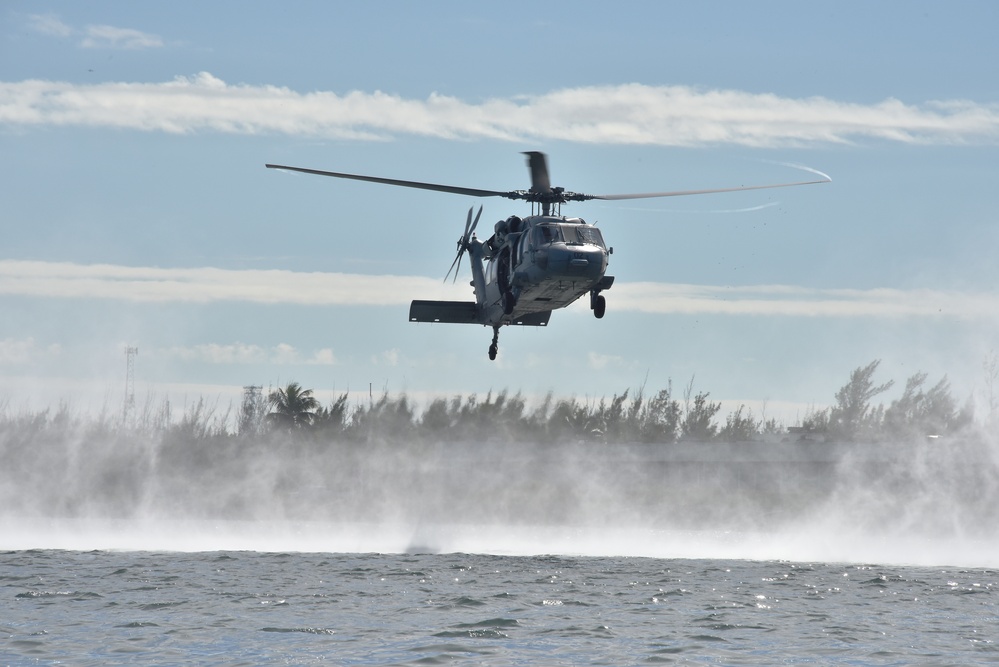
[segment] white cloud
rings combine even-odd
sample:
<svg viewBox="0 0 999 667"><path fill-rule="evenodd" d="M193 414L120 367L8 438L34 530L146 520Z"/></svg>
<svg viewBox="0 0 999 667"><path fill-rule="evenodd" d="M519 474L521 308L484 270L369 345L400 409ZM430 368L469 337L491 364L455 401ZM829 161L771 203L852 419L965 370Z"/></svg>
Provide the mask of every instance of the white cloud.
<svg viewBox="0 0 999 667"><path fill-rule="evenodd" d="M81 31L62 21L59 15L52 13L30 15L28 19L28 26L34 31L45 35L64 38L83 33L83 37L79 45L83 48L95 48L133 50L162 47L164 43L160 36L135 29L118 27L102 24L85 26Z"/></svg>
<svg viewBox="0 0 999 667"><path fill-rule="evenodd" d="M588 352L588 363L591 369L602 370L612 365L616 366L622 364L624 361L623 357L615 355L608 355L602 354L592 351Z"/></svg>
<svg viewBox="0 0 999 667"><path fill-rule="evenodd" d="M0 365L14 365L25 364L29 361L32 352L35 346L34 340L30 338L18 340L17 339L7 338L0 341Z"/></svg>
<svg viewBox="0 0 999 667"><path fill-rule="evenodd" d="M260 364L293 365L297 364L316 365L333 365L337 363L331 348L325 348L315 351L311 357L304 357L294 346L284 343L280 343L270 348L262 347L258 345L237 342L228 344L209 343L185 347L176 346L164 349L159 353L166 357L191 362L234 365L239 364Z"/></svg>
<svg viewBox="0 0 999 667"><path fill-rule="evenodd" d="M39 346L33 338L16 339L8 337L0 340L0 366L9 365L24 365L36 361L40 358L45 357L56 358L62 353L61 345L53 344L43 347Z"/></svg>
<svg viewBox="0 0 999 667"><path fill-rule="evenodd" d="M743 286L712 286L638 282L615 285L613 309L657 313L752 315L777 315L807 317L903 317L908 316L951 317L970 319L995 316L999 311L999 293L967 293L943 290L878 288L866 289L822 289L783 285Z"/></svg>
<svg viewBox="0 0 999 667"><path fill-rule="evenodd" d="M337 360L331 348L323 348L315 352L309 362L310 364L319 365L336 365Z"/></svg>
<svg viewBox="0 0 999 667"><path fill-rule="evenodd" d="M294 364L299 363L299 352L292 346L285 343L279 343L274 349L273 353L270 360L272 363L283 364Z"/></svg>
<svg viewBox="0 0 999 667"><path fill-rule="evenodd" d="M267 304L284 303L317 306L342 305L407 306L412 299L445 299L468 300L472 297L467 286L443 284L436 278L406 276L204 268L175 269L8 260L0 260L0 295L83 299L94 298L156 303L165 302L208 303L230 301ZM606 294L612 312L794 316L801 317L942 317L966 319L992 318L999 312L999 293L917 289L874 288L868 289L809 288L787 285L720 286L642 282L619 282ZM254 349L235 347L213 350L212 354L234 358L257 354ZM334 363L335 358L330 350L320 350L310 363ZM392 351L382 358L382 363L393 363ZM297 355L292 349L285 354Z"/></svg>
<svg viewBox="0 0 999 667"><path fill-rule="evenodd" d="M268 352L260 346L236 342L231 344L203 344L190 347L172 347L162 352L167 356L185 361L194 361L213 364L241 364L262 363L268 361Z"/></svg>
<svg viewBox="0 0 999 667"><path fill-rule="evenodd" d="M28 24L31 29L41 34L59 37L68 37L74 33L73 28L65 23L55 14L52 13L32 15L28 17Z"/></svg>
<svg viewBox="0 0 999 667"><path fill-rule="evenodd" d="M243 301L270 304L285 303L315 305L407 305L414 298L470 298L468 286L442 285L438 279L407 276L347 274L343 273L308 273L277 270L229 270L213 268L172 269L8 260L0 260L0 294L60 298L103 298L142 302L182 302L205 303L221 301Z"/></svg>
<svg viewBox="0 0 999 667"><path fill-rule="evenodd" d="M87 25L84 31L85 36L80 45L85 48L106 48L132 50L150 48L158 48L163 46L163 40L159 36L128 28L122 28L106 25Z"/></svg>
<svg viewBox="0 0 999 667"><path fill-rule="evenodd" d="M685 86L613 85L555 90L545 94L472 103L435 93L424 99L409 99L380 92L297 92L285 87L227 83L206 72L161 83L112 82L88 85L36 80L0 83L0 124L111 127L178 133L209 131L249 134L270 133L304 136L382 139L397 135L421 135L448 139L559 140L589 143L685 146L729 144L773 147L878 139L911 143L952 143L994 141L999 137L999 105L952 99L911 105L892 98L875 104L857 104L820 97L796 98L734 90L712 90ZM142 32L129 38L123 28L116 33L106 32L104 39L122 45L142 42Z"/></svg>
<svg viewBox="0 0 999 667"><path fill-rule="evenodd" d="M398 366L400 358L400 349L394 348L392 349L383 351L381 354L372 358L372 363L375 365L383 365L393 367Z"/></svg>

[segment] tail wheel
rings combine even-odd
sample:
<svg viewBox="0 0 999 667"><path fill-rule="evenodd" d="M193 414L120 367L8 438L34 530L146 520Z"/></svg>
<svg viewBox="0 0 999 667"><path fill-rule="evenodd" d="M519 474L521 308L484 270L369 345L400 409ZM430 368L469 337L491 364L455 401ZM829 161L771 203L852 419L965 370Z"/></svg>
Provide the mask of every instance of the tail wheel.
<svg viewBox="0 0 999 667"><path fill-rule="evenodd" d="M494 325L493 330L493 336L491 344L488 351L490 360L494 361L497 355L498 349L498 339L499 327Z"/></svg>

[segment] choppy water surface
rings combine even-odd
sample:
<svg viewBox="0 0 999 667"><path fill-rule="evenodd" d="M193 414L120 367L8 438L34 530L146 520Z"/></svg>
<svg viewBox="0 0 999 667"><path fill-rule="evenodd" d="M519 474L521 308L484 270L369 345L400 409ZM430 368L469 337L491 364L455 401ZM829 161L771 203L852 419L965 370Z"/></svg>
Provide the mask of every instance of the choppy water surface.
<svg viewBox="0 0 999 667"><path fill-rule="evenodd" d="M735 560L473 555L465 554L415 555L231 552L180 553L34 550L0 553L0 664L313 664L633 664L682 662L706 664L999 664L998 576L996 570Z"/></svg>

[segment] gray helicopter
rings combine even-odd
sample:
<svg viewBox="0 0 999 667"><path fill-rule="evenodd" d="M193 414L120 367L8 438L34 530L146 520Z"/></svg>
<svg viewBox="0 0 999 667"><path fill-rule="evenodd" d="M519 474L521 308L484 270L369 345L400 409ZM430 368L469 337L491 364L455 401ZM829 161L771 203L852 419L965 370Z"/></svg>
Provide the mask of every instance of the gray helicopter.
<svg viewBox="0 0 999 667"><path fill-rule="evenodd" d="M489 351L490 360L497 358L499 329L504 325L547 326L553 310L566 307L588 293L591 310L596 318L603 318L606 308L605 292L614 284L614 276L605 275L613 248L607 247L599 229L581 218L561 216L561 205L568 202L595 200L621 200L666 197L786 187L830 182L830 178L789 183L696 190L627 194L593 195L572 192L551 186L545 153L526 152L532 182L530 190L496 191L367 176L272 164L265 164L267 168L480 197L500 197L531 202L531 215L523 218L514 215L495 223L493 234L483 242L474 234L483 208L473 217L474 206L469 209L463 234L457 241L457 254L444 280L454 271L456 280L464 253L469 252L475 301L412 301L409 316L410 322L467 323L493 327L493 336Z"/></svg>

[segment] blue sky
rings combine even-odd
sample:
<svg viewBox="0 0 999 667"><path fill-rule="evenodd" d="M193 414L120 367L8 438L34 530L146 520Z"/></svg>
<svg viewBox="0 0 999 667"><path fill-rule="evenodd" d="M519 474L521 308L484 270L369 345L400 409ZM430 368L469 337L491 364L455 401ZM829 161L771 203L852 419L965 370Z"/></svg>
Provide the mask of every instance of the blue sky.
<svg viewBox="0 0 999 667"><path fill-rule="evenodd" d="M69 402L82 410L121 404L125 345L137 346L136 395L181 404L202 396L225 407L244 385L300 382L326 401L334 391L407 393L415 398L502 390L596 398L629 389L693 385L732 410L740 404L789 422L829 403L852 369L881 358L880 380L903 381L918 370L949 379L958 400L985 401L983 361L999 347L999 161L999 55L993 34L999 10L993 2L689 3L479 3L451 2L147 3L11 2L0 8L0 230L0 399L13 408ZM487 360L490 330L473 326L415 325L405 321L411 298L472 298L463 276L456 286L442 284L469 206L485 204L485 223L526 211L519 204L277 172L262 167L267 162L501 190L528 187L524 150L548 152L553 183L578 192L605 193L704 188L801 180L813 168L833 177L829 185L673 199L573 204L563 211L598 223L614 252L606 318L595 321L584 303L554 314L548 329L503 329L497 362Z"/></svg>

